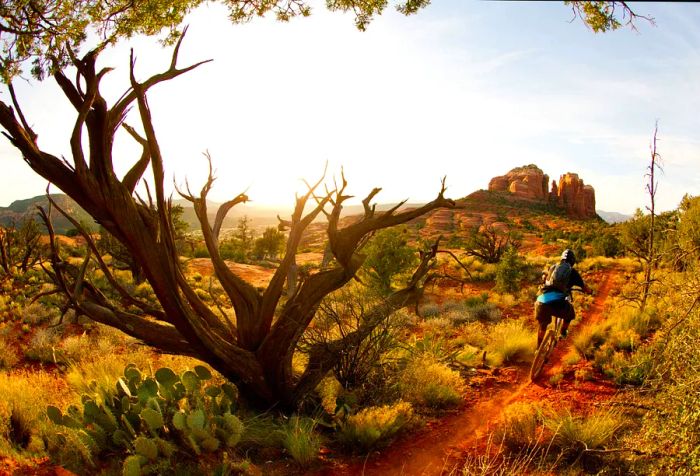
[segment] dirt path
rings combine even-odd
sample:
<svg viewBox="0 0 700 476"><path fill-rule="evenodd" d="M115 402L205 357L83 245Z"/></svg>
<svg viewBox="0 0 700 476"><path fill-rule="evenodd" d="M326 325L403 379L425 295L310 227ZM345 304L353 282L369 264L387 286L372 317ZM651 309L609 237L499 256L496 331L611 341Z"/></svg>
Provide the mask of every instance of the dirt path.
<svg viewBox="0 0 700 476"><path fill-rule="evenodd" d="M547 401L558 402L565 401L575 408L608 399L616 392L615 386L605 381L595 381L574 383L571 374L556 386L549 384L549 377L561 371L561 359L572 347L571 337L563 345L559 345L539 379L534 383L529 380L529 367L508 368L493 376L493 380L486 380L478 399L455 415L449 416L402 440L382 451L371 454L366 460L354 462L344 466L335 465L319 475L409 476L437 476L449 471L453 466L458 455L475 446L497 421L506 407L517 401ZM614 284L615 271L605 270L593 302L584 315L584 324L590 324L600 320Z"/></svg>

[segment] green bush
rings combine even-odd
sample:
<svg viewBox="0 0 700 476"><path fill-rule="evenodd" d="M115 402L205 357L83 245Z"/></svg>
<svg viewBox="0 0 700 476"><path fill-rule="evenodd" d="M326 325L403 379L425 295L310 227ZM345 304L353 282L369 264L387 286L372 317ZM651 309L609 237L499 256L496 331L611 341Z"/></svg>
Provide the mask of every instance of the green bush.
<svg viewBox="0 0 700 476"><path fill-rule="evenodd" d="M515 248L510 247L504 254L497 266L495 279L496 289L500 292L514 292L518 290L518 286L523 274L522 269L522 262Z"/></svg>

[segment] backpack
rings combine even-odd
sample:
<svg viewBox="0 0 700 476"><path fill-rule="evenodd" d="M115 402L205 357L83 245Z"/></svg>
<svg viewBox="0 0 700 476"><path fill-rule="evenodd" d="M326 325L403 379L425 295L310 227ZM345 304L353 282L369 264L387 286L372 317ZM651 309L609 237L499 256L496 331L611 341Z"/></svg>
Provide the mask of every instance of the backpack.
<svg viewBox="0 0 700 476"><path fill-rule="evenodd" d="M569 281L571 275L572 269L571 265L565 261L564 261L552 266L545 281L545 287L549 288L553 288L561 291L567 294Z"/></svg>

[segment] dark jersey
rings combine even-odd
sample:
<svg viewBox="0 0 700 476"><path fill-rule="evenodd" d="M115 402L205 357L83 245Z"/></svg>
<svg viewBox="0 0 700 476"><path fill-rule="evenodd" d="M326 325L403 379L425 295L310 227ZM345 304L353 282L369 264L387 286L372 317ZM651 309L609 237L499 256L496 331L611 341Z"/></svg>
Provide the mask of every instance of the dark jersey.
<svg viewBox="0 0 700 476"><path fill-rule="evenodd" d="M567 286L567 289L570 290L571 288L576 286L582 288L584 287L584 283L582 278L576 269L572 267ZM558 289L553 287L543 286L541 292L545 293L549 291L558 291ZM551 272L556 265L552 265L548 273L547 273L542 277L546 279L546 276L551 273Z"/></svg>

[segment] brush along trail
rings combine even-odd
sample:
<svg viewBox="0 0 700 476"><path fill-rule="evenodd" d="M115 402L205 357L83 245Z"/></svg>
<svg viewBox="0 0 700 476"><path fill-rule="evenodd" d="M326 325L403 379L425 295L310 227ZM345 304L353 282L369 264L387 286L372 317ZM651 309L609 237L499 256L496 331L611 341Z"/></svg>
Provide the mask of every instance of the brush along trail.
<svg viewBox="0 0 700 476"><path fill-rule="evenodd" d="M539 378L534 383L529 380L529 366L525 366L497 369L489 373L480 374L471 381L479 380L478 390L468 397L459 412L429 423L423 429L407 435L387 448L370 454L366 458L349 461L335 461L315 475L416 476L430 476L450 473L466 453L479 455L487 451L485 438L498 422L505 409L513 403L530 401L550 402L559 407L564 404L574 412L609 399L616 393L615 385L595 375L591 381L575 382L573 376L575 368L565 374L562 380L555 385L549 383L551 377L562 371L562 358L573 346L572 341L578 329L573 328L568 339L560 341L556 349ZM612 290L616 288L618 272L613 270L604 270L598 274L598 288L591 305L583 314L582 323L587 326L602 319Z"/></svg>

